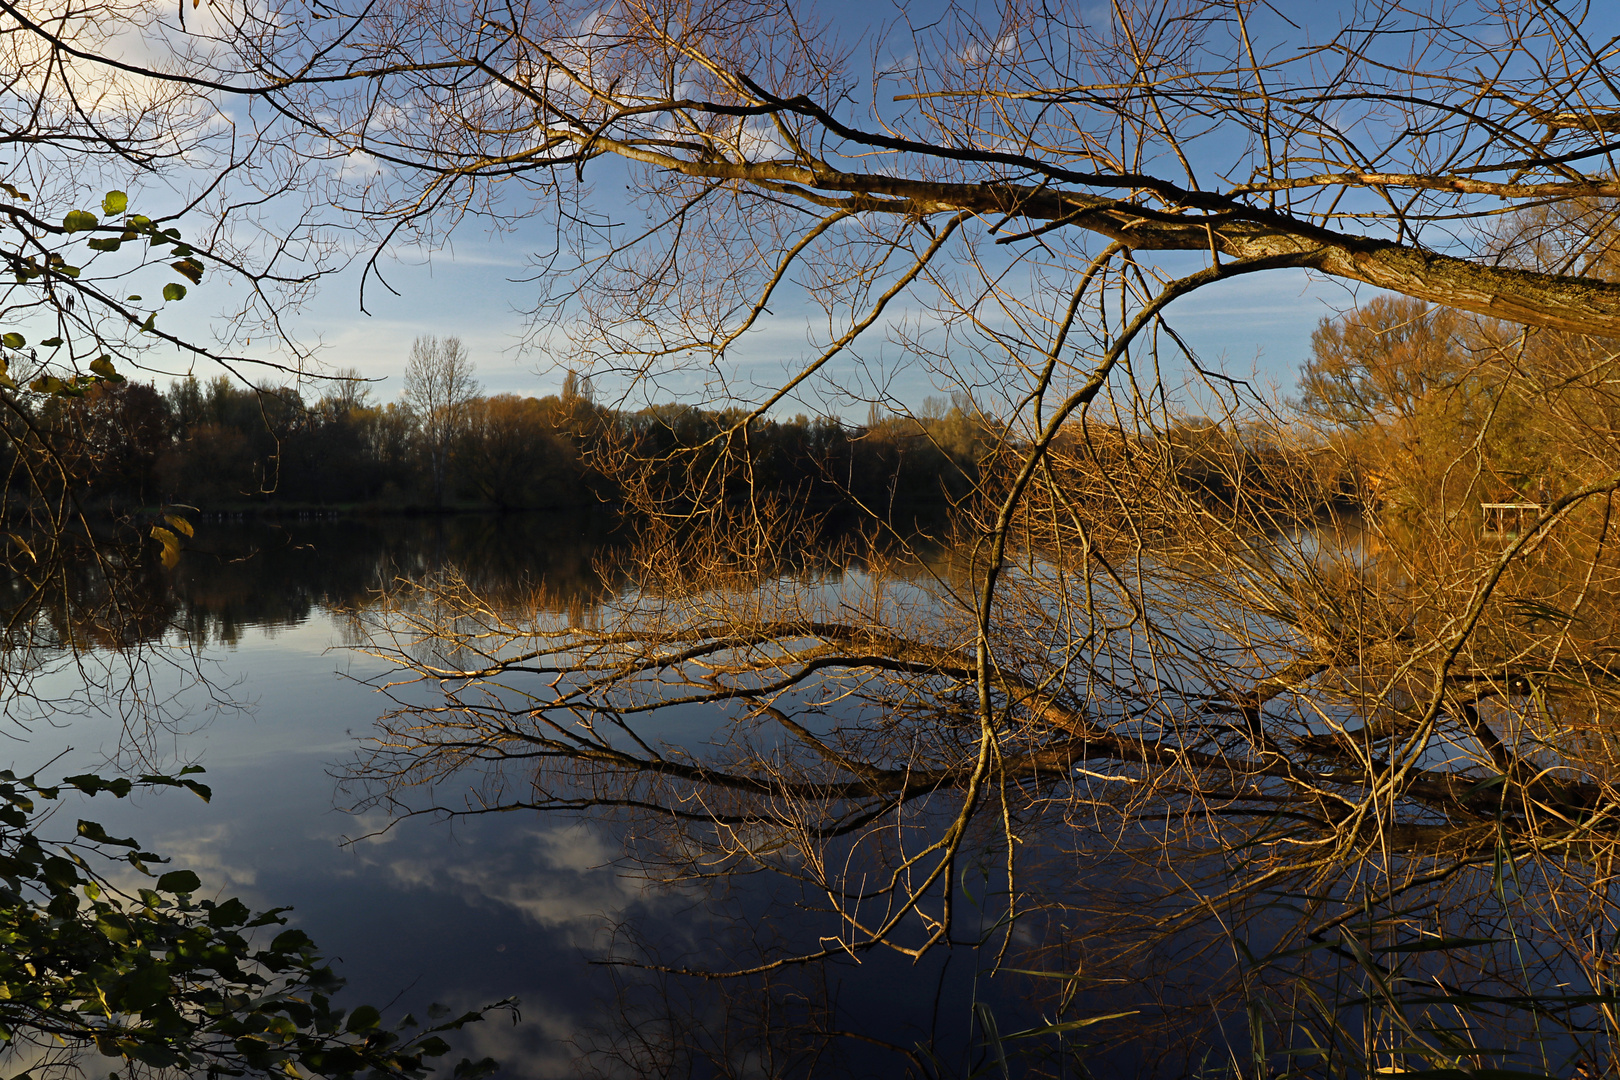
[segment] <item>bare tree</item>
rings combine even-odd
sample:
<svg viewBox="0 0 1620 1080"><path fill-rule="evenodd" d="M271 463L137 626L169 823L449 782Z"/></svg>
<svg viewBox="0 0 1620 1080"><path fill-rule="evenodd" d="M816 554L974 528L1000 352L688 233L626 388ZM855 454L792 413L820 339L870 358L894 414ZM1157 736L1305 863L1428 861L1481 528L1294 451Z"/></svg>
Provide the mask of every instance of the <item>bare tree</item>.
<svg viewBox="0 0 1620 1080"><path fill-rule="evenodd" d="M1074 914L1039 947L1065 1007L1107 992L1176 1023L1152 978L1118 988L1112 972L1164 972L1167 956L1246 956L1222 990L1274 1035L1327 1054L1326 1070L1477 1069L1491 1062L1483 1030L1534 1031L1545 1071L1610 1069L1615 935L1612 629L1618 579L1609 514L1619 454L1607 409L1565 394L1567 466L1517 536L1481 536L1478 444L1500 434L1508 395L1490 397L1409 516L1317 517L1347 490L1319 444L1185 349L1173 319L1177 299L1241 276L1292 268L1372 285L1520 329L1475 340L1497 385L1601 388L1620 321L1620 287L1606 270L1616 176L1613 49L1584 6L1525 1L1359 4L1339 24L1299 26L1249 0L1010 5L887 28L902 44L867 64L803 8L777 2L397 3L321 12L247 10L199 57L217 89L271 102L310 160L341 152L387 163L332 203L390 237L409 229L431 238L473 213L503 228L547 212L564 242L537 277L536 332L563 331L598 387L650 384L688 363L729 381L728 352L791 292L825 314L799 370L735 401L735 423L705 446L673 451L657 475L686 477L678 499L646 482L648 462L624 460L622 490L654 522L631 594L587 620L507 619L450 585L414 599L373 628L409 673L448 688L443 706L392 713L366 770L396 800L471 764L491 770L477 800L442 809L581 808L642 812L667 843L643 851L653 870L691 880L766 866L818 895L836 929L774 958L702 966L715 976L892 948L916 956L952 941L962 863L975 850L1000 860L1007 927L1032 909ZM887 337L937 380L1006 416L985 483L957 508L954 559L871 555L837 579L792 543L803 517L749 481L748 425L811 387L860 396L845 364ZM718 717L714 746L669 746L657 737L670 708L701 705ZM630 173L638 222L589 202L599 160ZM1214 424L1180 415L1160 360L1197 372ZM19 30L60 55L76 47L57 30L1 4ZM1045 888L1039 861L1069 867L1076 892Z"/></svg>
<svg viewBox="0 0 1620 1080"><path fill-rule="evenodd" d="M1098 1036L1183 1028L1212 1000L1255 1018L1256 1046L1323 1053L1326 1071L1487 1067L1484 1031L1539 1037L1545 1071L1611 1067L1607 957L1620 917L1611 881L1613 774L1605 731L1616 711L1606 613L1620 596L1608 505L1618 483L1611 427L1566 395L1570 440L1592 447L1517 536L1481 536L1481 446L1505 429L1502 407L1469 413L1474 438L1426 461L1413 514L1381 516L1327 444L1186 351L1173 319L1176 299L1235 276L1308 268L1544 333L1615 335L1620 291L1600 268L1608 218L1560 226L1614 195L1608 55L1571 12L1536 3L1362 7L1341 26L1293 31L1259 4L1167 0L1115 6L1105 20L1045 5L949 15L908 38L914 60L877 70L859 103L860 74L805 13L778 5L628 3L585 16L555 4L462 23L429 58L491 81L391 72L389 101L421 101L419 130L354 102L352 138L424 180L395 204L404 224L516 174L567 202L578 174L608 155L630 162L647 213L643 229L600 231L570 210L579 262L555 267L535 313L560 324L599 373L655 381L674 364L717 361L791 287L827 314L818 344L798 373L746 401L716 446L687 452L683 498L638 483L640 463L625 462L623 490L659 524L629 576L638 590L586 621L502 616L450 584L409 598L371 628L377 648L448 695L431 711L402 698L357 774L403 810L473 813L522 807L634 814L643 869L689 883L765 868L799 884L829 920L795 950L677 965L691 974L736 977L886 948L916 957L960 939L958 880L967 861L997 865L1004 928L1048 920L1026 960L1054 980L1059 1008L1106 999ZM984 484L957 508L952 558L868 553L827 576L795 543L803 517L758 488L735 500L750 419L776 408L885 332L942 381L1008 413ZM1200 373L1212 417L1191 422L1157 372L1173 356ZM1538 367L1510 334L1467 359L1512 382ZM715 733L704 745L661 740L663 717L701 704L714 709ZM1392 368L1397 412L1437 385L1422 357ZM1570 213L1516 218L1532 243L1501 244L1503 208L1569 207ZM483 772L465 801L444 780L470 767ZM1209 978L1178 996L1165 974L1190 968ZM1360 498L1365 517L1329 513Z"/></svg>
<svg viewBox="0 0 1620 1080"><path fill-rule="evenodd" d="M416 338L408 355L404 375L403 398L417 416L428 456L435 503L442 504L450 454L456 440L466 428L469 408L481 389L474 376L474 365L458 337L439 338L427 335Z"/></svg>

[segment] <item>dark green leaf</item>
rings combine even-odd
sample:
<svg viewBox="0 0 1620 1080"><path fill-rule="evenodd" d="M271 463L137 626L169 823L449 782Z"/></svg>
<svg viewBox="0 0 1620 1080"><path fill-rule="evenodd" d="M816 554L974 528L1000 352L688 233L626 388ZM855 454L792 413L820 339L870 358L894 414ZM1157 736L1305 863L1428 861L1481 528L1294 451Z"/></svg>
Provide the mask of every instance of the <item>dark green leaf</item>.
<svg viewBox="0 0 1620 1080"><path fill-rule="evenodd" d="M168 283L163 287L162 296L167 301L177 301L183 299L187 292L186 287L178 283Z"/></svg>
<svg viewBox="0 0 1620 1080"><path fill-rule="evenodd" d="M126 1050L126 1056L144 1064L160 1068L170 1068L183 1064L185 1060L172 1049L159 1045L147 1043L139 1043Z"/></svg>
<svg viewBox="0 0 1620 1080"><path fill-rule="evenodd" d="M147 1067L185 1075L316 1074L342 1080L371 1075L417 1080L427 1071L422 1058L444 1055L450 1045L434 1035L414 1044L382 1026L379 1010L363 1005L347 1015L328 1000L341 983L301 930L284 931L266 951L234 928L281 923L280 910L255 915L239 900L191 902L171 895L198 890L199 878L188 870L164 873L154 889L137 889L139 900L99 885L76 855L56 856L27 829L34 796L54 800L60 791L0 768L0 814L10 831L0 839L0 959L9 956L17 974L0 982L0 1041L54 1042L76 1056L91 1049ZM190 766L179 775L107 779L90 773L70 778L69 786L88 795L111 791L124 795L135 785L190 786ZM135 841L111 837L97 822L79 821L78 837L99 844L133 846ZM462 1063L456 1074L469 1079L492 1072L492 1062ZM139 867L164 860L150 853L131 850L127 860ZM458 1017L457 1025L481 1014Z"/></svg>
<svg viewBox="0 0 1620 1080"><path fill-rule="evenodd" d="M194 892L201 887L200 880L195 873L187 870L179 870L163 874L158 880L157 887L160 891L172 893L189 893Z"/></svg>
<svg viewBox="0 0 1620 1080"><path fill-rule="evenodd" d="M454 1080L479 1080L496 1072L499 1068L498 1064L494 1059L486 1057L475 1062L467 1059L458 1062L453 1071Z"/></svg>
<svg viewBox="0 0 1620 1080"><path fill-rule="evenodd" d="M56 856L52 856L44 861L41 872L44 882L54 892L62 892L76 887L82 879L79 869L72 861Z"/></svg>
<svg viewBox="0 0 1620 1080"><path fill-rule="evenodd" d="M275 952L293 952L313 944L310 938L302 931L297 929L290 929L278 935L271 943L271 949Z"/></svg>
<svg viewBox="0 0 1620 1080"><path fill-rule="evenodd" d="M356 1008L349 1016L345 1030L351 1033L357 1033L369 1031L377 1027L381 1020L380 1012L374 1007L367 1005L363 1005Z"/></svg>
<svg viewBox="0 0 1620 1080"><path fill-rule="evenodd" d="M116 838L107 834L103 826L96 822L80 820L77 826L78 835L95 842L138 849L139 843L131 838Z"/></svg>
<svg viewBox="0 0 1620 1080"><path fill-rule="evenodd" d="M247 923L252 916L250 909L238 899L232 898L221 904L215 905L210 912L208 918L210 925L217 927L235 927Z"/></svg>
<svg viewBox="0 0 1620 1080"><path fill-rule="evenodd" d="M64 778L63 783L68 784L88 795L94 795L102 791L108 791L118 798L123 798L132 790L133 784L128 778L117 778L109 780L95 774L81 774Z"/></svg>
<svg viewBox="0 0 1620 1080"><path fill-rule="evenodd" d="M118 980L114 994L108 995L122 1011L138 1011L153 1007L164 1001L172 991L173 987L165 963L148 961Z"/></svg>

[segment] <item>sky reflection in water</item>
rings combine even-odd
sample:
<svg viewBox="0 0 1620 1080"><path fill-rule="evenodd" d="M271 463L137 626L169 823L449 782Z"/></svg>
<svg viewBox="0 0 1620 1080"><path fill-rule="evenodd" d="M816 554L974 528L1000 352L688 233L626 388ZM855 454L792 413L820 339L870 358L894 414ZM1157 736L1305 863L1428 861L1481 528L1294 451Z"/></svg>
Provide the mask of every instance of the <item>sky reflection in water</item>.
<svg viewBox="0 0 1620 1080"><path fill-rule="evenodd" d="M522 1000L521 1024L497 1019L472 1029L460 1052L496 1055L512 1077L574 1076L582 1062L611 1071L646 1068L658 1048L626 1043L632 1028L651 1041L713 1042L731 1060L792 1061L796 1047L786 1033L823 990L837 1001L833 1024L909 1048L922 1039L955 1059L949 1071L971 1072L968 1035L975 994L999 1008L1004 1031L1029 1019L974 976L974 956L938 954L919 965L891 955L833 967L829 977L788 975L775 996L754 985L669 983L589 962L641 942L670 960L739 956L803 916L766 881L742 883L721 896L706 890L652 889L614 865L624 848L621 832L603 822L517 812L446 822L415 818L388 830L383 811L347 812L354 799L333 781L385 704L363 681L385 670L381 662L342 648L349 638L342 609L367 603L391 579L452 567L495 598L521 596L541 580L563 606L587 606L616 586L592 569L592 555L609 539L601 522L534 516L312 523L286 526L206 524L171 584L170 617L200 652L208 685L199 684L181 664L152 667L149 690L170 726L144 731L148 769L202 763L215 794L211 805L176 791L63 811L101 821L114 835L132 835L203 877L205 892L239 896L256 908L291 905L293 923L309 933L349 980L348 1005L392 1003L391 1016L438 1001L459 1009L514 995ZM120 730L118 702L103 703L62 725L14 729L8 765L50 776L101 768L131 742ZM806 1051L797 1061L827 1075L895 1075L906 1063L894 1053L858 1040L818 1060ZM47 676L46 689L71 689L71 671ZM757 1042L745 1033L751 1023L781 1034ZM647 1022L668 1006L673 1023Z"/></svg>

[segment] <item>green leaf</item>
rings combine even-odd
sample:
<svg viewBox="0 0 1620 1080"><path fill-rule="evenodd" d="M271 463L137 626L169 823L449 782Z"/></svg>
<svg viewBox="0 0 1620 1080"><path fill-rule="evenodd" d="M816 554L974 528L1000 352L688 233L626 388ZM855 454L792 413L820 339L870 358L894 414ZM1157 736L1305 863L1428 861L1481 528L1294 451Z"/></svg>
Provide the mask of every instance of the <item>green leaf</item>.
<svg viewBox="0 0 1620 1080"><path fill-rule="evenodd" d="M166 965L159 963L146 963L119 980L117 1005L125 1010L136 1011L151 1007L163 1002L174 989L168 975ZM139 1053L137 1048L132 1047L125 1052L133 1056Z"/></svg>
<svg viewBox="0 0 1620 1080"><path fill-rule="evenodd" d="M178 283L168 283L163 288L162 294L165 301L177 301L183 299L187 292L186 287Z"/></svg>
<svg viewBox="0 0 1620 1080"><path fill-rule="evenodd" d="M475 1062L469 1059L463 1059L454 1067L452 1075L455 1080L478 1080L491 1075L498 1071L500 1065L492 1058L486 1057Z"/></svg>
<svg viewBox="0 0 1620 1080"><path fill-rule="evenodd" d="M276 936L271 943L271 951L279 953L292 952L314 944L302 930L290 929Z"/></svg>
<svg viewBox="0 0 1620 1080"><path fill-rule="evenodd" d="M63 778L63 783L71 785L87 795L94 795L102 791L112 792L116 798L124 798L132 790L133 784L128 778L121 777L109 780L95 774L81 774Z"/></svg>
<svg viewBox="0 0 1620 1080"><path fill-rule="evenodd" d="M372 1030L380 1024L381 1018L380 1012L374 1007L367 1005L363 1005L354 1009L347 1020L346 1029L349 1033L357 1033Z"/></svg>
<svg viewBox="0 0 1620 1080"><path fill-rule="evenodd" d="M38 342L40 346L50 348L60 347L64 343L64 339L58 336L54 336Z"/></svg>
<svg viewBox="0 0 1620 1080"><path fill-rule="evenodd" d="M69 212L63 219L63 230L70 233L90 229L97 226L98 220L93 213L82 210L75 210Z"/></svg>
<svg viewBox="0 0 1620 1080"><path fill-rule="evenodd" d="M109 356L104 354L90 363L89 367L92 372L114 383L120 383L126 381L125 377L115 371Z"/></svg>
<svg viewBox="0 0 1620 1080"><path fill-rule="evenodd" d="M119 250L122 241L117 237L98 238L88 239L87 246L92 250L104 252L110 252Z"/></svg>
<svg viewBox="0 0 1620 1080"><path fill-rule="evenodd" d="M244 925L253 916L249 908L238 899L233 898L214 907L210 912L208 918L210 925L217 927L232 927Z"/></svg>
<svg viewBox="0 0 1620 1080"><path fill-rule="evenodd" d="M47 886L54 892L63 892L76 887L82 879L77 867L68 859L53 856L45 860L42 869L42 877Z"/></svg>
<svg viewBox="0 0 1620 1080"><path fill-rule="evenodd" d="M125 1052L125 1056L147 1065L163 1069L172 1068L184 1064L184 1059L172 1049L159 1045L148 1043L137 1043ZM166 979L162 985L161 996L167 996L169 985Z"/></svg>
<svg viewBox="0 0 1620 1080"><path fill-rule="evenodd" d="M70 840L58 855L31 831L32 795L55 800L64 789L125 794L134 786L186 786L198 768L187 766L179 775L108 779L85 773L52 788L0 768L0 886L0 959L9 958L10 970L0 974L0 1043L51 1038L75 1053L86 1049L178 1075L325 1075L336 1079L379 1076L424 1080L424 1059L447 1054L449 1043L431 1034L416 1042L383 1025L380 1010L363 1006L346 1013L329 1000L342 983L302 931L284 931L269 950L248 940L245 928L282 923L281 908L254 915L241 900L192 902L183 895L201 888L197 875L186 870L164 873L154 889L101 887ZM90 843L134 846L136 841L112 837L96 822L78 821L77 836ZM490 1074L495 1065L486 1061L457 1065L454 1075L470 1080ZM141 870L164 861L160 855L134 850L123 857ZM459 1017L455 1024L481 1019L489 1009Z"/></svg>
<svg viewBox="0 0 1620 1080"><path fill-rule="evenodd" d="M122 214L127 210L128 198L125 192L118 190L113 190L106 193L102 202L102 211L108 216Z"/></svg>
<svg viewBox="0 0 1620 1080"><path fill-rule="evenodd" d="M132 848L139 848L139 842L131 838L116 838L107 834L103 826L96 822L80 820L77 825L77 831L79 835L94 842Z"/></svg>
<svg viewBox="0 0 1620 1080"><path fill-rule="evenodd" d="M189 893L194 892L202 886L197 874L187 870L179 870L163 874L158 880L157 887L159 891L174 893Z"/></svg>
<svg viewBox="0 0 1620 1080"><path fill-rule="evenodd" d="M13 332L8 332L0 336L0 344L3 344L6 348L15 349L22 349L26 344L26 340L23 335Z"/></svg>
<svg viewBox="0 0 1620 1080"><path fill-rule="evenodd" d="M152 312L141 326L141 332L153 332L155 328L155 319L156 313Z"/></svg>

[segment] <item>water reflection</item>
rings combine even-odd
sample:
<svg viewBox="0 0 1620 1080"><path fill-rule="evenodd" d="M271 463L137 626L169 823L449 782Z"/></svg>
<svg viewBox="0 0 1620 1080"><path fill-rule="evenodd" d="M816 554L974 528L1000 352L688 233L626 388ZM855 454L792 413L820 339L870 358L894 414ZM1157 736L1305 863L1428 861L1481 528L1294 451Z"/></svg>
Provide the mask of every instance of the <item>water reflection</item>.
<svg viewBox="0 0 1620 1080"><path fill-rule="evenodd" d="M365 606L395 581L451 572L499 604L541 594L564 609L587 607L617 589L616 581L603 579L603 558L611 553L614 521L608 514L554 513L294 521L198 522L197 533L175 568L166 571L140 535L127 536L122 547L109 541L40 582L18 573L6 577L0 608L9 650L118 650L168 640L200 645L235 644L247 629L298 626L317 612Z"/></svg>
<svg viewBox="0 0 1620 1080"><path fill-rule="evenodd" d="M1363 1072L1416 1058L1465 1071L1510 1059L1532 1040L1543 1069L1602 1060L1608 986L1586 961L1615 931L1604 865L1568 856L1610 847L1563 833L1610 812L1606 757L1563 752L1554 771L1542 759L1562 724L1513 681L1413 665L1399 611L1354 601L1357 576L1378 572L1359 547L1268 534L1138 556L1128 574L1084 572L1054 555L1001 566L993 638L980 636L973 564L865 557L836 574L728 557L732 536L642 544L633 592L607 599L585 623L490 605L459 581L424 581L362 619L376 655L398 665L387 686L394 704L348 775L395 814L458 818L543 810L612 822L629 839L628 864L663 887L702 891L710 915L729 911L732 930L697 945L628 935L632 959L674 981L635 984L629 1031L663 1030L661 1046L608 1044L648 1068L659 1052L687 1061L703 1023L681 1023L668 1011L691 979L720 988L704 1000L726 1024L770 1032L775 1050L792 1061L863 1041L930 1075L943 1044L893 1041L867 1025L837 1035L812 984L825 977L853 995L842 969L917 962L912 977L962 955L975 970L971 997L994 985L1001 1009L975 1012L967 1043L1016 1055L1031 1074L1064 1073L1084 1055L1115 1070L1179 1075L1236 1035L1339 1061L1326 1072ZM888 991L916 995L918 983L876 975ZM1051 1019L1010 1031L1005 1021L1045 1010ZM802 1008L760 1011L779 992Z"/></svg>
<svg viewBox="0 0 1620 1080"><path fill-rule="evenodd" d="M998 1001L1000 989L980 984L973 962L935 957L920 966L880 957L716 985L636 968L593 966L592 961L772 956L799 933L791 895L747 878L653 885L623 858L656 838L608 814L549 817L504 812L438 825L422 821L390 827L387 815L333 813L332 769L351 759L356 739L369 736L382 702L369 687L387 670L363 654L340 649L360 613L379 608L384 591L399 580L458 580L498 611L580 623L623 592L615 539L601 519L488 518L202 524L196 541L172 571L153 564L120 586L138 585L144 616L133 631L91 642L76 655L61 637L51 643L67 668L38 673L42 691L83 695L76 667L88 662L144 667L137 694L151 706L139 759L159 768L200 760L216 793L212 805L167 795L95 808L95 816L117 834L136 834L202 875L207 888L261 907L294 905L296 923L342 960L356 1000L395 1001L395 1014L438 1000L462 1009L515 993L526 1002L521 1026L469 1029L459 1053L497 1055L521 1078L691 1069L697 1075L890 1072L916 1057L919 1042L952 1060L947 1075L979 1057L972 1007ZM94 768L127 749L132 718L121 713L128 694L109 686L65 725L18 729L13 762L25 771ZM90 611L99 599L93 575L66 577L76 591L57 600L59 609ZM837 590L840 562L798 563L798 572ZM713 716L691 715L689 733L698 743L713 727ZM1009 996L1002 1016L1018 1016L1022 1004ZM178 662L152 664L166 649Z"/></svg>
<svg viewBox="0 0 1620 1080"><path fill-rule="evenodd" d="M767 572L742 573L721 544L670 552L667 576L596 520L490 518L207 525L176 571L150 577L151 639L194 647L253 713L236 717L160 672L150 691L199 718L168 752L207 764L218 798L211 808L157 801L107 825L171 849L215 886L264 906L293 903L310 934L342 957L363 998L473 1005L514 993L527 1000L524 1025L469 1033L519 1075L967 1075L982 1067L1028 1075L1185 1075L1211 1046L1242 1045L1262 1023L1300 1043L1387 1035L1450 1008L1457 1038L1491 1027L1559 1055L1570 1031L1602 1023L1603 887L1586 865L1513 855L1526 822L1476 766L1489 757L1459 706L1417 756L1384 831L1341 829L1323 808L1362 781L1344 772L1346 743L1376 756L1399 747L1429 690L1416 675L1392 690L1371 680L1319 679L1310 695L1251 693L1210 673L1241 639L1220 620L1223 583L1190 559L1138 565L1137 596L1175 598L1150 639L1122 593L1085 609L1100 628L1085 652L1053 653L1056 570L1035 562L1009 571L1007 647L996 692L1015 703L985 765L969 665L973 563L949 552L791 551ZM1503 695L1479 719L1547 758L1566 720ZM326 652L366 628L398 646L393 666L364 651ZM28 749L37 764L66 742L94 744L89 717L53 743L42 733ZM1323 547L1280 540L1275 549L1321 568ZM332 771L351 781L341 800L361 815L332 814ZM1559 982L1575 989L1522 1003Z"/></svg>

